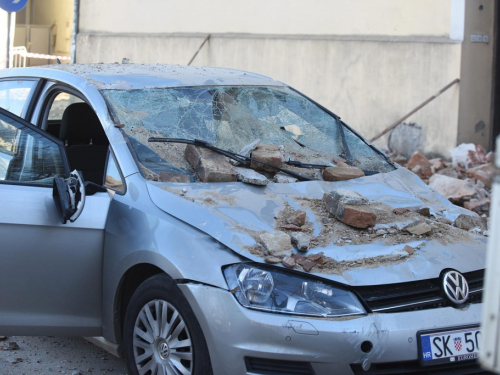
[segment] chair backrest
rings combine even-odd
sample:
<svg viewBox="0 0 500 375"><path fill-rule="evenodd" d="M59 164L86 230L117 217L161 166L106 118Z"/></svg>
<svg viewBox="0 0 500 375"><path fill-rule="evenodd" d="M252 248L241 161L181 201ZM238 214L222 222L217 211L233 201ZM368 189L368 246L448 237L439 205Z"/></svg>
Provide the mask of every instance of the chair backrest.
<svg viewBox="0 0 500 375"><path fill-rule="evenodd" d="M89 181L102 185L103 181L105 162L109 143L102 126L96 114L90 106L86 103L75 103L68 106L63 113L59 138L66 144L66 152L71 169L75 169L81 171L85 180Z"/></svg>

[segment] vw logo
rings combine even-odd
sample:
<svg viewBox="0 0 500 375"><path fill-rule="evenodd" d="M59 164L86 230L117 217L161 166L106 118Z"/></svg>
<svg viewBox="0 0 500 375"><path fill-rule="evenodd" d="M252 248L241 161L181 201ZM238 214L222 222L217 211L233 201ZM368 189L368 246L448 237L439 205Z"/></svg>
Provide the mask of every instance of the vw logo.
<svg viewBox="0 0 500 375"><path fill-rule="evenodd" d="M168 358L169 354L169 348L168 344L164 341L158 345L158 349L160 357L164 360L165 360Z"/></svg>
<svg viewBox="0 0 500 375"><path fill-rule="evenodd" d="M468 297L469 291L469 287L467 282L465 278L462 274L457 271L452 270L447 272L443 276L443 288L446 296L452 303L457 304L461 304L465 303Z"/></svg>

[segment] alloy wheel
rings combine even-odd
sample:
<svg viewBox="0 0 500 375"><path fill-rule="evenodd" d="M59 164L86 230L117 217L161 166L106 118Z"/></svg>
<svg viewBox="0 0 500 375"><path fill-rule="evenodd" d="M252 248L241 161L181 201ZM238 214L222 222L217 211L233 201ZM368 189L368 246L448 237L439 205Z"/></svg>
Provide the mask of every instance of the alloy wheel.
<svg viewBox="0 0 500 375"><path fill-rule="evenodd" d="M177 309L171 304L163 300L156 299L149 302L142 307L135 321L133 339L133 349L136 367L140 375L192 375L194 358L193 353L193 348L190 336L184 320Z"/></svg>

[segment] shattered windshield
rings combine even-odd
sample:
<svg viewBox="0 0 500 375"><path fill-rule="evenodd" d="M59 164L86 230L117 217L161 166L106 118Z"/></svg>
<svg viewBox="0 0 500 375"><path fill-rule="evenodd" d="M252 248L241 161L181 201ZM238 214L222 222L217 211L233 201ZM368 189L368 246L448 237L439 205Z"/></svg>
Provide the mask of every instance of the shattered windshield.
<svg viewBox="0 0 500 375"><path fill-rule="evenodd" d="M146 177L156 179L159 172L166 172L193 175L193 169L184 156L185 144L173 143L152 143L147 141L151 137L180 138L193 140L200 139L222 149L238 153L250 144L257 142L264 145L275 145L281 147L284 161L292 160L307 164L335 166L338 160L344 161L348 158L344 145L348 147L351 157L350 163L360 169L376 172L388 172L395 168L348 128L343 125L344 143L337 119L329 114L307 99L289 88L278 87L217 86L215 87L159 88L128 90L106 90L102 91L122 123Z"/></svg>

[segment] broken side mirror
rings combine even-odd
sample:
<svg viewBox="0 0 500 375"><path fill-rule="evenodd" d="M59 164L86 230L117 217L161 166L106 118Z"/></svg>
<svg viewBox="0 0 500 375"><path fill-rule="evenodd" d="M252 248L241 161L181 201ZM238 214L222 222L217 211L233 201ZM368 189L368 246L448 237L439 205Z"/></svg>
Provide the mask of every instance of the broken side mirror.
<svg viewBox="0 0 500 375"><path fill-rule="evenodd" d="M74 170L67 179L61 178L55 178L53 185L53 198L62 224L66 224L67 221L74 222L80 215L83 209L85 202L85 187L81 173L75 170Z"/></svg>

